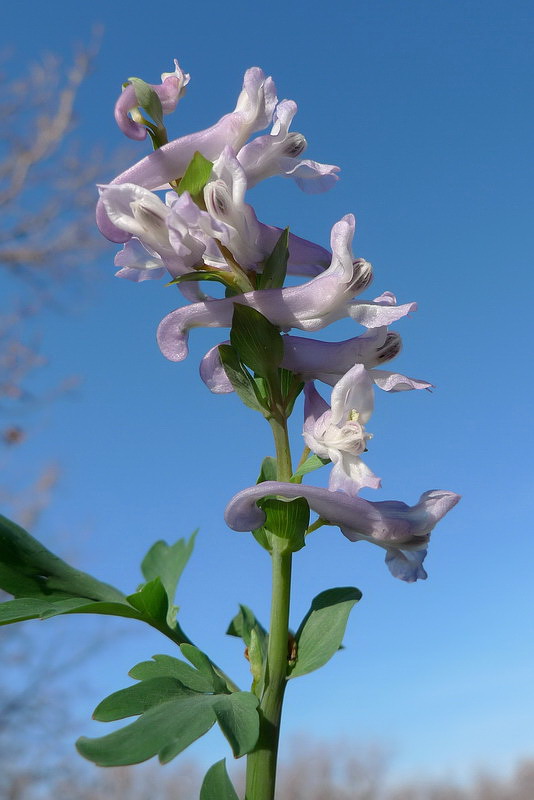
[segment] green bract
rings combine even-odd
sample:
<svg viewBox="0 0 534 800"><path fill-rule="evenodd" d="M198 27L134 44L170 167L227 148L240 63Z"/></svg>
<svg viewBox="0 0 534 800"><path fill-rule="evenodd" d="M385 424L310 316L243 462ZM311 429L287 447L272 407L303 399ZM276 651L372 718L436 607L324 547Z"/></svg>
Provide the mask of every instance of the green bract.
<svg viewBox="0 0 534 800"><path fill-rule="evenodd" d="M198 151L196 151L178 184L178 195L186 191L189 193L194 200L198 199L207 182L209 181L214 163L207 159Z"/></svg>

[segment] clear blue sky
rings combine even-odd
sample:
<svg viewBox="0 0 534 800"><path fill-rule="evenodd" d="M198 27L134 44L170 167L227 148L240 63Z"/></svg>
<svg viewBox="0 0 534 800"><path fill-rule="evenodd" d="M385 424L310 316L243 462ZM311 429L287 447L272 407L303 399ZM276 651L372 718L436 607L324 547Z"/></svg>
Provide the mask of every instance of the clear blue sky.
<svg viewBox="0 0 534 800"><path fill-rule="evenodd" d="M331 224L349 211L358 218L354 252L374 262L374 292L394 291L401 302L418 300L420 311L394 326L405 338L396 369L434 382L436 391L379 396L371 427L375 436L368 462L383 479L383 490L367 497L414 502L426 488L451 489L464 495L461 503L435 530L427 562L429 580L408 586L390 576L376 547L349 543L334 527L320 530L296 558L293 621L295 628L315 593L335 585L357 585L365 595L350 621L344 649L324 670L290 684L285 715L285 742L300 731L355 741L375 739L395 747L397 773L462 774L481 763L504 769L520 755L534 754L532 598L532 380L525 357L531 349L532 229L532 47L534 9L528 0L357 0L353 2L175 3L96 2L74 6L56 1L6 6L2 21L22 65L46 49L69 57L72 42L88 40L93 23L105 25L97 66L81 92L79 136L113 151L122 141L111 112L122 81L133 74L155 83L176 57L192 79L187 94L167 126L175 137L207 126L233 108L245 68L257 64L274 77L280 98L295 98L300 108L292 128L306 134L311 159L341 165L341 182L327 195L305 196L290 182L275 178L250 193L261 219L327 245ZM240 645L222 635L239 602L247 603L266 621L269 561L248 535L228 532L222 518L225 503L236 491L254 482L261 457L271 453L268 427L233 397L212 397L197 376L199 358L219 337L216 331L193 331L190 359L180 365L165 361L154 342L157 323L176 303L176 293L157 282L136 285L113 278L115 246L110 244L84 309L51 320L44 344L54 375L81 374L85 382L75 398L56 404L21 455L30 464L57 458L65 471L57 499L38 532L48 541L73 531L80 538L67 540L80 566L127 590L137 585L139 560L154 538L174 539L200 526L199 544L180 588L183 624L203 648L247 683ZM167 647L144 632L120 641L111 664L97 661L83 701L87 719L101 696L127 684L126 670L139 660ZM224 741L213 735L191 752L213 762L226 754ZM52 622L56 629L84 634L84 619ZM329 335L341 339L355 334L353 323L342 322ZM101 733L104 726L86 721L77 733Z"/></svg>

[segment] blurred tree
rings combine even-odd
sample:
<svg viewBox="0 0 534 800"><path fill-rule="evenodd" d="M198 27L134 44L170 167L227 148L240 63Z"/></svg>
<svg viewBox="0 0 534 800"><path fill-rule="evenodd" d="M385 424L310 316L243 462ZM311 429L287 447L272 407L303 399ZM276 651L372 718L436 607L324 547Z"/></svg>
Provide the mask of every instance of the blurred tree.
<svg viewBox="0 0 534 800"><path fill-rule="evenodd" d="M68 69L50 54L13 76L13 61L4 58L0 72L0 281L3 287L0 299L0 504L4 513L32 530L49 502L58 478L58 467L54 463L30 464L24 461L24 445L36 423L38 410L76 384L72 377L51 388L39 379L39 370L47 363L39 344L47 313L65 308L90 275L102 241L94 223L95 185L101 169L111 173L113 165L104 163L98 153L85 151L73 132L75 125L75 102L81 85L90 72L96 49L96 43L78 51ZM65 725L65 698L54 681L59 672L80 661L95 642L71 652L58 641L45 645L23 626L0 628L0 797L12 800L29 798L50 782L50 775L60 755L53 744ZM24 465L9 475L16 452Z"/></svg>

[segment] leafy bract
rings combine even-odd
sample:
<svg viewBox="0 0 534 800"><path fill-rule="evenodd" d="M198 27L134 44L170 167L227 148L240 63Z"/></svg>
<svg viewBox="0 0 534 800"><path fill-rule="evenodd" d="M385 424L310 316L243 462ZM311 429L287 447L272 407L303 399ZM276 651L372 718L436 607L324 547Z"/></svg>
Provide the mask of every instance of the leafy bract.
<svg viewBox="0 0 534 800"><path fill-rule="evenodd" d="M279 330L268 319L255 309L235 302L230 337L231 344L236 351L241 362L262 377L267 378L271 377L282 360L283 356L283 341Z"/></svg>
<svg viewBox="0 0 534 800"><path fill-rule="evenodd" d="M186 657L200 666L196 669L177 659L157 655L153 662L144 662L133 668L131 674L140 679L140 683L114 693L101 702L94 712L95 720L111 721L133 716L139 717L136 721L106 736L95 738L82 737L77 743L77 748L82 755L100 766L116 766L138 763L157 755L162 763L168 762L217 723L230 744L236 758L253 750L259 734L258 698L250 692L230 691L202 652L189 645L182 645L181 650Z"/></svg>
<svg viewBox="0 0 534 800"><path fill-rule="evenodd" d="M307 502L302 496L289 501L268 497L259 501L258 504L267 516L264 525L252 532L261 544L264 539L270 544L268 549L272 549L274 536L277 542L277 548L281 553L299 551L305 544L305 536L309 523L310 510Z"/></svg>
<svg viewBox="0 0 534 800"><path fill-rule="evenodd" d="M270 412L266 407L263 402L257 386L249 372L244 368L235 349L230 345L222 345L218 347L220 359L225 372L235 391L245 405L261 413L265 416L269 416Z"/></svg>
<svg viewBox="0 0 534 800"><path fill-rule="evenodd" d="M282 232L272 252L266 260L262 271L258 276L257 280L258 284L257 289L279 288L283 287L286 275L289 255L288 240L289 242L289 228L285 228Z"/></svg>
<svg viewBox="0 0 534 800"><path fill-rule="evenodd" d="M197 198L201 193L210 178L213 166L213 163L207 159L197 150L188 165L183 176L179 182L178 187L178 195L186 191L190 194L193 199Z"/></svg>
<svg viewBox="0 0 534 800"><path fill-rule="evenodd" d="M361 592L353 587L342 587L324 591L315 597L295 636L297 648L297 656L295 664L289 671L289 677L295 677L309 673L324 665L340 648L351 608L361 599Z"/></svg>

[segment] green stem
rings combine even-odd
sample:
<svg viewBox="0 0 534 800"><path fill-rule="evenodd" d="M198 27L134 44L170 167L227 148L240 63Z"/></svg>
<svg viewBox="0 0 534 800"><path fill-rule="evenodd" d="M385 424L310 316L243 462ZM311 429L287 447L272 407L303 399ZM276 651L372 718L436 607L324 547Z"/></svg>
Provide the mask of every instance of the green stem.
<svg viewBox="0 0 534 800"><path fill-rule="evenodd" d="M290 599L292 553L281 552L275 540L271 556L272 562L272 594L270 627L265 678L265 687L260 703L260 734L257 746L247 759L246 800L274 800L280 724L283 699L287 678ZM286 420L276 416L270 420L276 447L278 480L288 481L292 474L292 468Z"/></svg>

